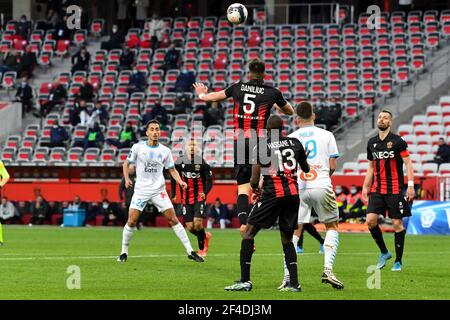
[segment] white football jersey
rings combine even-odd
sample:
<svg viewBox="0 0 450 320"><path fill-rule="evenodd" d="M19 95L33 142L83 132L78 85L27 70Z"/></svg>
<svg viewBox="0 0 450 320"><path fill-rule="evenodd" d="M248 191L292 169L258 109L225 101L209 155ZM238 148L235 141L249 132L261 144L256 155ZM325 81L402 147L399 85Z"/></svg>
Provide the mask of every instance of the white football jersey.
<svg viewBox="0 0 450 320"><path fill-rule="evenodd" d="M329 173L329 159L339 157L336 141L334 135L329 131L313 126L309 126L307 127L303 127L290 134L289 137L297 138L302 144L304 146L305 152L310 152L308 156L308 162L310 166L310 172L306 174L302 172L298 176L298 181L299 189L320 188L328 188L332 187L331 180Z"/></svg>
<svg viewBox="0 0 450 320"><path fill-rule="evenodd" d="M135 192L150 194L160 192L165 190L165 180L163 172L164 169L169 169L174 168L174 163L171 151L169 148L159 143L157 146L153 147L148 145L148 141L141 141L141 142L134 144L131 149L127 159L131 163L136 163L136 177Z"/></svg>

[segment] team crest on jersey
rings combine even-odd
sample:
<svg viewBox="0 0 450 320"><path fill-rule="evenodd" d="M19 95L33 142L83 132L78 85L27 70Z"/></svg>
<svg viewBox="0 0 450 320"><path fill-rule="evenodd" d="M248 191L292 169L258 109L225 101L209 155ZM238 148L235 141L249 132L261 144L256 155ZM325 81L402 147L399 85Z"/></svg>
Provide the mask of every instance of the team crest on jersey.
<svg viewBox="0 0 450 320"><path fill-rule="evenodd" d="M392 148L393 144L390 140L387 144L387 148L390 149Z"/></svg>
<svg viewBox="0 0 450 320"><path fill-rule="evenodd" d="M377 143L373 144L374 149L375 148L377 144L375 144Z"/></svg>
<svg viewBox="0 0 450 320"><path fill-rule="evenodd" d="M198 165L195 165L195 169L196 171L200 170L200 165L196 164Z"/></svg>
<svg viewBox="0 0 450 320"><path fill-rule="evenodd" d="M182 168L186 167L185 166L184 162L182 165Z"/></svg>

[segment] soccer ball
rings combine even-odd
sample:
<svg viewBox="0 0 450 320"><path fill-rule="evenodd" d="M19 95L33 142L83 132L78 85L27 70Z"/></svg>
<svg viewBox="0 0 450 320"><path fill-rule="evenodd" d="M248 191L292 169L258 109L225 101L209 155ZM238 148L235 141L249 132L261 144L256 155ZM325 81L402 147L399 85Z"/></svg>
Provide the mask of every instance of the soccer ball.
<svg viewBox="0 0 450 320"><path fill-rule="evenodd" d="M248 12L246 7L243 5L239 3L234 3L229 6L227 10L227 18L230 23L235 24L241 24L245 22L248 16Z"/></svg>

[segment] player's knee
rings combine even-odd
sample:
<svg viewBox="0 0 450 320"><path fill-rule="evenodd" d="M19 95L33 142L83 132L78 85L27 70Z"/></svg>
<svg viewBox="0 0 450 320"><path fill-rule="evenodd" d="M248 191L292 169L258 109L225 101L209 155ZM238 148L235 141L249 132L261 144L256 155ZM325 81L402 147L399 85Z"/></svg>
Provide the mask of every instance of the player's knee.
<svg viewBox="0 0 450 320"><path fill-rule="evenodd" d="M398 219L393 219L393 225L395 230L398 231L403 229L403 225L402 220Z"/></svg>
<svg viewBox="0 0 450 320"><path fill-rule="evenodd" d="M202 221L198 221L194 223L194 230L199 231L203 228L203 226Z"/></svg>
<svg viewBox="0 0 450 320"><path fill-rule="evenodd" d="M377 221L375 220L367 220L367 224L369 229L375 228L377 225Z"/></svg>

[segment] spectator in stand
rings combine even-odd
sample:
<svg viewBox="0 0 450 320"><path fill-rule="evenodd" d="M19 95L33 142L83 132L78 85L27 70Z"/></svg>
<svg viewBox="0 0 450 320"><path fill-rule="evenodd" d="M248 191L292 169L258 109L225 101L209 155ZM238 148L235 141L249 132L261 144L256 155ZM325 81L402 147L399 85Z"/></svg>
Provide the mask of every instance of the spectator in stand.
<svg viewBox="0 0 450 320"><path fill-rule="evenodd" d="M102 206L100 214L104 215L104 219L102 224L103 226L107 226L111 221L114 226L122 226L124 222L123 217L117 205L110 203L107 199L103 199Z"/></svg>
<svg viewBox="0 0 450 320"><path fill-rule="evenodd" d="M100 103L102 102L96 102L95 107L91 112L88 119L87 123L89 127L93 127L94 123L98 122L102 125L106 126L108 125L109 115L108 111L105 106Z"/></svg>
<svg viewBox="0 0 450 320"><path fill-rule="evenodd" d="M21 221L17 210L13 203L9 201L7 197L2 197L1 201L0 210L0 223L4 224L6 222L13 223L17 223Z"/></svg>
<svg viewBox="0 0 450 320"><path fill-rule="evenodd" d="M127 26L128 20L128 9L130 0L117 0L117 18L119 25L119 27L123 30L128 30L128 24Z"/></svg>
<svg viewBox="0 0 450 320"><path fill-rule="evenodd" d="M124 35L119 29L117 25L113 25L112 28L112 32L108 41L104 42L102 42L101 47L102 50L107 50L107 51L115 49L121 49L123 44L125 40L125 36Z"/></svg>
<svg viewBox="0 0 450 320"><path fill-rule="evenodd" d="M135 27L142 28L143 28L145 20L147 19L148 15L148 10L149 4L150 6L149 0L137 0L136 2L135 0L136 12L136 20L137 26Z"/></svg>
<svg viewBox="0 0 450 320"><path fill-rule="evenodd" d="M127 70L131 70L133 65L134 65L135 55L133 51L129 49L127 45L124 44L123 46L122 53L119 60L119 67L120 71Z"/></svg>
<svg viewBox="0 0 450 320"><path fill-rule="evenodd" d="M236 211L235 205L230 203L231 204L227 204L226 207L228 212L228 216L229 218L236 217L237 217L237 209Z"/></svg>
<svg viewBox="0 0 450 320"><path fill-rule="evenodd" d="M22 15L16 26L16 34L22 37L23 40L28 40L31 33L31 29L32 25L31 21L27 20L27 19L26 15Z"/></svg>
<svg viewBox="0 0 450 320"><path fill-rule="evenodd" d="M433 161L429 161L430 163L434 163L438 164L438 166L442 164L443 163L450 163L450 146L446 143L444 138L442 136L438 141L439 146Z"/></svg>
<svg viewBox="0 0 450 320"><path fill-rule="evenodd" d="M143 120L143 125L146 125L149 121L154 119L159 121L162 127L162 128L168 124L168 118L166 109L161 105L161 101L162 100L156 99L154 105L151 110L144 115Z"/></svg>
<svg viewBox="0 0 450 320"><path fill-rule="evenodd" d="M92 129L90 127L87 133L83 142L84 146L83 145L84 150L88 149L89 148L103 148L104 140L105 142L104 136L101 130L99 123L95 123ZM80 144L79 142L78 145Z"/></svg>
<svg viewBox="0 0 450 320"><path fill-rule="evenodd" d="M176 99L175 99L174 103L175 105L173 110L167 112L174 115L186 113L190 113L192 110L192 104L191 100L188 95L187 95L183 93L177 93Z"/></svg>
<svg viewBox="0 0 450 320"><path fill-rule="evenodd" d="M172 43L169 47L167 52L166 53L164 58L164 62L161 66L160 69L164 70L166 73L168 69L169 70L174 69L178 69L179 67L180 52L176 48L174 43Z"/></svg>
<svg viewBox="0 0 450 320"><path fill-rule="evenodd" d="M331 131L336 125L338 125L342 115L342 106L335 97L331 97L330 101L327 105L327 106L323 115L323 119L324 123L326 126L327 130Z"/></svg>
<svg viewBox="0 0 450 320"><path fill-rule="evenodd" d="M33 76L33 72L38 63L37 61L36 54L31 50L31 46L27 46L25 52L21 58L19 59L20 61L17 67L17 71L18 77L20 77L27 76L25 77L30 78Z"/></svg>
<svg viewBox="0 0 450 320"><path fill-rule="evenodd" d="M29 226L36 225L42 225L47 220L49 220L50 216L50 207L46 200L41 196L37 196L35 202L31 204L30 212L32 216L30 221Z"/></svg>
<svg viewBox="0 0 450 320"><path fill-rule="evenodd" d="M175 84L175 89L174 87L175 92L192 92L193 88L193 84L195 83L195 77L194 73L190 71L184 66L183 66L180 73L177 78Z"/></svg>
<svg viewBox="0 0 450 320"><path fill-rule="evenodd" d="M127 93L128 92L129 93L130 97L132 93L139 92L143 92L145 91L146 83L146 79L143 73L142 73L135 67L131 76L130 76Z"/></svg>
<svg viewBox="0 0 450 320"><path fill-rule="evenodd" d="M60 20L60 17L57 11L53 9L49 9L48 12L46 19L46 20L39 22L36 29L40 29L46 31L53 29L55 29L58 24Z"/></svg>
<svg viewBox="0 0 450 320"><path fill-rule="evenodd" d="M49 99L43 103L42 103L39 116L43 118L47 116L52 110L56 105L64 105L67 98L67 91L64 85L63 85L58 81L60 80L56 80L49 92Z"/></svg>
<svg viewBox="0 0 450 320"><path fill-rule="evenodd" d="M347 195L341 185L336 185L335 188L335 193L338 207L339 213L339 221L341 222L345 222L346 219L344 211L346 209L347 205Z"/></svg>
<svg viewBox="0 0 450 320"><path fill-rule="evenodd" d="M72 68L71 70L72 74L76 72L77 71L89 71L90 60L91 56L90 54L87 50L85 46L82 46L77 54L74 55L71 60L72 64Z"/></svg>
<svg viewBox="0 0 450 320"><path fill-rule="evenodd" d="M80 100L75 102L73 106L70 110L69 116L70 122L72 126L76 126L79 124L83 125L87 125L87 123L89 115L87 107L86 102L85 100Z"/></svg>
<svg viewBox="0 0 450 320"><path fill-rule="evenodd" d="M85 219L86 221L86 226L88 226L87 222L91 221L95 221L96 217L96 216L101 214L101 208L99 204L100 203L95 202L88 204L88 208L87 210Z"/></svg>
<svg viewBox="0 0 450 320"><path fill-rule="evenodd" d="M69 137L67 132L66 129L56 122L55 125L54 123L50 132L50 143L47 145L51 148L56 147L66 147L66 141L67 141Z"/></svg>
<svg viewBox="0 0 450 320"><path fill-rule="evenodd" d="M163 38L163 35L165 30L165 26L164 21L161 20L157 14L153 14L152 19L149 25L149 29L151 40L151 46L153 51L159 48L161 42Z"/></svg>
<svg viewBox="0 0 450 320"><path fill-rule="evenodd" d="M352 223L363 220L365 217L365 210L366 208L362 200L361 193L355 185L352 185L350 189L350 193L347 197L347 205L344 211L345 217L348 221Z"/></svg>
<svg viewBox="0 0 450 320"><path fill-rule="evenodd" d="M75 211L80 210L85 210L85 212L87 211L87 207L88 207L86 203L81 201L80 197L78 195L74 197L74 201L69 204L67 208L69 210Z"/></svg>
<svg viewBox="0 0 450 320"><path fill-rule="evenodd" d="M33 106L33 91L31 87L29 86L28 81L26 77L23 77L20 85L17 90L15 97L15 101L17 102L21 102L22 104L22 117L24 117L26 112L30 112L32 110Z"/></svg>
<svg viewBox="0 0 450 320"><path fill-rule="evenodd" d="M204 118L203 119L205 128L206 128L212 125L222 125L223 123L224 117L224 113L222 108L219 102L212 102L208 108L206 110L204 114Z"/></svg>
<svg viewBox="0 0 450 320"><path fill-rule="evenodd" d="M1 60L0 61L0 78L2 78L3 74L4 73L10 71L17 71L17 68L19 64L20 58L19 52L13 49L9 49L5 54L4 56L0 56Z"/></svg>
<svg viewBox="0 0 450 320"><path fill-rule="evenodd" d="M85 100L86 102L90 102L93 100L94 96L94 89L92 85L86 80L88 79L83 79L83 83L81 87L80 88L79 93L75 96L77 100Z"/></svg>
<svg viewBox="0 0 450 320"><path fill-rule="evenodd" d="M226 224L230 224L231 223L229 215L226 206L222 204L219 198L217 198L214 204L211 208L209 212L208 217L207 228L209 229L213 227L213 224L219 222L221 230L226 228Z"/></svg>
<svg viewBox="0 0 450 320"><path fill-rule="evenodd" d="M55 29L54 36L54 40L57 41L62 40L66 40L70 41L72 38L72 34L73 36L72 30L69 29L67 25L68 16L64 14L63 19L63 20L58 23Z"/></svg>
<svg viewBox="0 0 450 320"><path fill-rule="evenodd" d="M120 149L127 148L131 148L132 145L137 142L137 139L136 134L130 122L128 122L125 128L120 132L119 139L107 139L107 143L116 147Z"/></svg>

